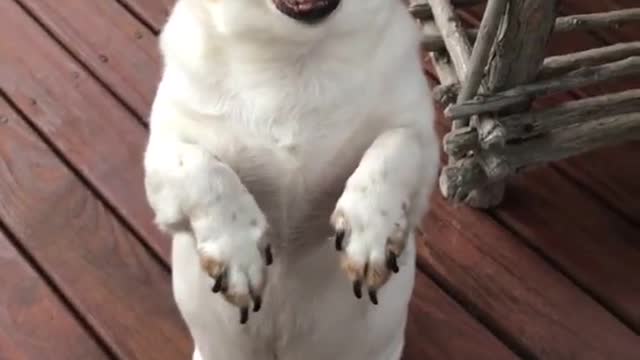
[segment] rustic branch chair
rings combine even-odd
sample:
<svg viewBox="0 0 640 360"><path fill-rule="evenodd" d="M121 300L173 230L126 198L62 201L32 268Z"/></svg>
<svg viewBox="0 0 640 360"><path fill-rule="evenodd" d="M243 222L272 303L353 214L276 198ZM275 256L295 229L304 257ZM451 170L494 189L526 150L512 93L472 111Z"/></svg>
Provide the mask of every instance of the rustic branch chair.
<svg viewBox="0 0 640 360"><path fill-rule="evenodd" d="M410 3L409 10L420 22L423 29L423 47L428 52L440 81L434 92L435 99L446 106L445 115L451 122L451 128L444 138L443 147L449 159L441 174L439 184L442 194L449 200L483 208L498 205L504 196L506 178L532 166L559 160L601 147L640 138L640 88L567 102L552 108L530 111L530 104L535 97L580 87L604 81L640 75L640 41L622 43L575 53L545 58L546 43L551 33L614 26L633 21L640 21L640 7L601 13L556 17L557 0L488 0L479 29L464 29L453 7L474 5L482 2L477 0L415 0Z"/></svg>

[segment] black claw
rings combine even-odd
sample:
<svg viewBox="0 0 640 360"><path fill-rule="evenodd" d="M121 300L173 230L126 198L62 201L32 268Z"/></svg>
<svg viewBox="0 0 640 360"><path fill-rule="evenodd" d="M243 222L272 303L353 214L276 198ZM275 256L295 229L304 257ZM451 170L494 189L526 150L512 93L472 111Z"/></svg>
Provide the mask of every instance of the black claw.
<svg viewBox="0 0 640 360"><path fill-rule="evenodd" d="M228 290L228 282L224 281L222 283L221 291L222 293L226 293Z"/></svg>
<svg viewBox="0 0 640 360"><path fill-rule="evenodd" d="M253 300L254 304L253 310L254 312L258 312L261 308L262 304L262 300L260 296L256 296Z"/></svg>
<svg viewBox="0 0 640 360"><path fill-rule="evenodd" d="M368 293L371 301L374 305L378 305L377 290L373 289L369 289Z"/></svg>
<svg viewBox="0 0 640 360"><path fill-rule="evenodd" d="M338 230L335 235L335 247L337 251L342 251L343 249L343 243L345 235L345 231L343 230Z"/></svg>
<svg viewBox="0 0 640 360"><path fill-rule="evenodd" d="M215 279L215 282L211 290L213 293L217 293L221 291L222 290L223 276L221 275Z"/></svg>
<svg viewBox="0 0 640 360"><path fill-rule="evenodd" d="M273 257L271 247L271 245L267 245L265 249L265 261L267 266L271 265L273 262Z"/></svg>
<svg viewBox="0 0 640 360"><path fill-rule="evenodd" d="M355 280L353 283L353 290L355 295L359 300L362 296L362 281L360 280Z"/></svg>
<svg viewBox="0 0 640 360"><path fill-rule="evenodd" d="M399 268L397 262L397 257L395 253L391 252L389 252L387 258L387 263L386 261L387 268L395 273L399 273Z"/></svg>
<svg viewBox="0 0 640 360"><path fill-rule="evenodd" d="M240 309L240 323L242 324L246 324L248 320L249 315L249 311L248 307L243 307L241 308Z"/></svg>

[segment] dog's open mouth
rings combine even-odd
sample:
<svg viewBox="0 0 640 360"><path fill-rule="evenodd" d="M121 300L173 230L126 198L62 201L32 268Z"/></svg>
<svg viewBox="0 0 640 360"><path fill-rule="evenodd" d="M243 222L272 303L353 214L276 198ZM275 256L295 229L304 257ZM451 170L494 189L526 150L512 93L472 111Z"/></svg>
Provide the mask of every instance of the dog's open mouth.
<svg viewBox="0 0 640 360"><path fill-rule="evenodd" d="M318 22L330 15L338 6L340 4L340 0L272 0L277 9L284 14L296 20L310 24Z"/></svg>

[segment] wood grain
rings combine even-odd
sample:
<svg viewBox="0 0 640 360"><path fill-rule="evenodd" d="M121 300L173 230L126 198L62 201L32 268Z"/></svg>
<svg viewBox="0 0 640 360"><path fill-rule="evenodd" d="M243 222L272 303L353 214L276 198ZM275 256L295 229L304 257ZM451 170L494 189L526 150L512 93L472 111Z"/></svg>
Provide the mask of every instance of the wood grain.
<svg viewBox="0 0 640 360"><path fill-rule="evenodd" d="M153 27L152 28L157 32L162 28L176 0L115 0L124 4Z"/></svg>
<svg viewBox="0 0 640 360"><path fill-rule="evenodd" d="M160 77L161 66L155 36L120 5L114 1L67 0L61 8L59 0L19 0L40 21L48 28L55 37L65 44L73 44L68 49L103 80L115 93L133 109L140 118L147 119L155 91L156 84Z"/></svg>
<svg viewBox="0 0 640 360"><path fill-rule="evenodd" d="M136 239L116 220L112 214L52 152L19 117L9 116L0 128L0 199L0 217L24 248L30 253L74 307L85 316L88 322L121 359L187 359L191 350L190 339L174 304L171 291L170 276Z"/></svg>
<svg viewBox="0 0 640 360"><path fill-rule="evenodd" d="M0 52L3 56L0 71L0 87L32 121L35 127L48 138L58 151L62 152L70 162L118 211L147 242L150 246L168 262L170 250L170 243L167 237L161 234L153 222L153 214L146 200L143 183L142 159L147 136L147 132L124 107L117 102L102 86L65 52L30 18L12 1L0 1ZM121 58L130 58L134 56L123 53ZM147 84L153 79L146 79ZM152 86L143 85L146 89Z"/></svg>
<svg viewBox="0 0 640 360"><path fill-rule="evenodd" d="M559 10L568 14L585 13L589 13L636 8L640 7L640 3L636 0L603 0L595 1L573 0L561 0ZM617 42L620 37L624 41L640 40L640 23L636 22L632 22L609 29L598 29L593 32L595 34L611 43Z"/></svg>
<svg viewBox="0 0 640 360"><path fill-rule="evenodd" d="M109 358L102 350L61 301L20 254L3 233L0 232L0 282L2 286L0 293L0 359L23 360L81 360L90 359L100 360ZM8 107L0 98L0 114L7 116Z"/></svg>
<svg viewBox="0 0 640 360"><path fill-rule="evenodd" d="M626 78L640 75L640 56L634 56L606 64L582 67L559 77L537 81L517 86L511 87L506 90L470 100L462 103L449 105L445 111L446 116L453 118L485 113L501 112L523 99L527 99L560 93L607 81L622 81Z"/></svg>
<svg viewBox="0 0 640 360"><path fill-rule="evenodd" d="M416 285L410 306L410 313L406 333L407 337L403 360L478 359L496 360L505 359L516 359L516 356L512 353L486 330L474 320L458 305L450 299L421 272L416 273Z"/></svg>
<svg viewBox="0 0 640 360"><path fill-rule="evenodd" d="M464 207L451 207L435 194L433 208L425 222L424 247L420 248L419 264L435 277L494 329L523 353L539 359L597 359L604 357L631 359L640 349L640 338L565 277L558 273L527 247L540 249L574 279L631 323L637 319L638 279L632 275L640 271L639 252L633 241L640 237L639 231L606 209L549 168L543 168L535 172L512 180L503 206L496 212L500 220L518 229L530 245L524 245L517 236L503 228L484 213ZM436 127L441 135L446 125L440 120ZM611 341L622 341L614 345Z"/></svg>
<svg viewBox="0 0 640 360"><path fill-rule="evenodd" d="M558 273L524 245L516 236L504 229L484 214L466 207L452 208L439 196L433 196L434 208L424 222L425 237L419 250L419 264L444 284L486 322L524 354L538 359L634 359L640 348L640 338L563 276Z"/></svg>
<svg viewBox="0 0 640 360"><path fill-rule="evenodd" d="M640 227L640 180L640 166L638 162L640 158L640 140L605 148L564 161L559 164L564 171L575 181L591 191L609 207L622 214L633 223ZM636 245L640 245L640 235L635 240Z"/></svg>
<svg viewBox="0 0 640 360"><path fill-rule="evenodd" d="M509 190L510 197L496 212L500 218L518 231L536 248L542 251L562 268L576 278L577 282L594 292L597 297L610 306L633 326L636 332L640 332L640 277L633 275L640 273L640 245L637 241L640 237L640 229L632 225L588 197L558 174L547 169L540 169L513 180ZM566 204L571 204L569 212Z"/></svg>

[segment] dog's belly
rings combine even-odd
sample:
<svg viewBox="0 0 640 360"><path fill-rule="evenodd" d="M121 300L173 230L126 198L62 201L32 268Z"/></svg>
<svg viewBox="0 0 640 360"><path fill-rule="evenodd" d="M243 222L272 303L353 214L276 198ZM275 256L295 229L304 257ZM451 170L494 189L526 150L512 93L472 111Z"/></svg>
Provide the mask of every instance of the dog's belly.
<svg viewBox="0 0 640 360"><path fill-rule="evenodd" d="M199 268L193 240L189 235L179 235L174 238L173 253L173 275L174 295L178 306L190 330L202 360L319 360L323 359L376 360L397 360L403 344L403 335L408 302L413 287L415 248L412 240L404 256L402 269L379 293L380 305L374 306L365 297L359 301L353 295L351 285L340 269L338 256L330 243L326 242L306 253L297 251L293 254L282 255L269 269L269 283L265 292L263 308L260 312L251 314L248 324L240 325L238 310L210 291L212 280Z"/></svg>

